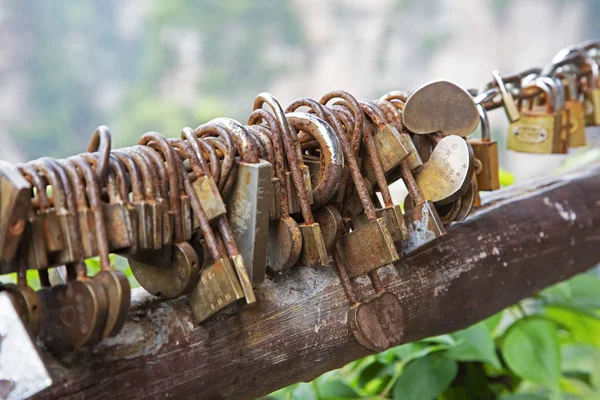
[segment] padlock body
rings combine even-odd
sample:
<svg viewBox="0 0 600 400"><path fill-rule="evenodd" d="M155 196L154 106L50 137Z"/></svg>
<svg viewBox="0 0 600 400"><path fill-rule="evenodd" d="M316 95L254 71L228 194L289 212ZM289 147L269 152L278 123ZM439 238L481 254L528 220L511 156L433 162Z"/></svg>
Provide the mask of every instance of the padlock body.
<svg viewBox="0 0 600 400"><path fill-rule="evenodd" d="M130 248L133 244L132 229L133 231L131 218L128 207L123 202L119 201L118 202L108 203L102 203L102 210L106 226L109 248L111 252L121 252Z"/></svg>
<svg viewBox="0 0 600 400"><path fill-rule="evenodd" d="M477 175L477 179L479 190L488 191L497 190L500 188L499 175L499 170L498 149L497 142L488 140L476 139L468 139L468 142L471 146L474 153L474 157L481 162L481 170Z"/></svg>
<svg viewBox="0 0 600 400"><path fill-rule="evenodd" d="M377 217L385 220L387 229L389 232L394 242L400 242L408 239L408 230L406 227L402 211L400 205L393 205L395 206L378 209L376 211ZM367 225L369 221L365 213L357 215L356 220L359 226Z"/></svg>
<svg viewBox="0 0 600 400"><path fill-rule="evenodd" d="M446 231L440 218L432 202L427 201L405 210L404 218L409 234L409 239L402 242L401 252L403 256L407 256L418 249L422 249L433 242L438 238L446 234Z"/></svg>
<svg viewBox="0 0 600 400"><path fill-rule="evenodd" d="M336 246L336 248L343 260L349 275L352 278L365 275L381 267L395 262L399 260L399 255L383 218L378 218L341 237Z"/></svg>
<svg viewBox="0 0 600 400"><path fill-rule="evenodd" d="M312 224L299 224L299 226L302 238L302 248L300 258L301 264L305 266L317 267L319 266L328 265L328 257L326 247L320 227L318 223L314 223Z"/></svg>
<svg viewBox="0 0 600 400"><path fill-rule="evenodd" d="M213 177L205 175L197 179L193 184L194 191L209 222L217 219L217 218L226 214L226 209L220 193Z"/></svg>
<svg viewBox="0 0 600 400"><path fill-rule="evenodd" d="M519 152L548 154L565 152L563 146L561 146L561 137L562 117L560 112L550 113L543 113L526 111L522 111L521 115L521 119L517 122L510 124L508 133L507 144L507 149Z"/></svg>
<svg viewBox="0 0 600 400"><path fill-rule="evenodd" d="M199 280L197 284L188 295L188 300L195 318L197 322L202 322L226 307L243 298L243 292L229 259L224 258L217 261L213 264L201 271Z"/></svg>
<svg viewBox="0 0 600 400"><path fill-rule="evenodd" d="M133 202L133 206L137 215L138 230L138 249L153 249L153 217L151 208L149 203L145 201L137 201Z"/></svg>
<svg viewBox="0 0 600 400"><path fill-rule="evenodd" d="M585 120L586 126L600 126L600 88L592 88L586 93L585 98Z"/></svg>
<svg viewBox="0 0 600 400"><path fill-rule="evenodd" d="M96 235L94 217L92 211L88 208L78 210L78 220L81 233L82 250L84 258L89 258L97 256L98 254L97 240Z"/></svg>
<svg viewBox="0 0 600 400"><path fill-rule="evenodd" d="M28 268L33 269L40 269L49 267L48 261L48 257L43 226L43 221L37 216L30 219L31 230L30 239L32 243L28 246L27 257Z"/></svg>
<svg viewBox="0 0 600 400"><path fill-rule="evenodd" d="M181 240L186 241L190 240L192 236L193 232L193 224L192 222L194 218L191 207L190 198L188 195L181 195L181 204L182 236Z"/></svg>
<svg viewBox="0 0 600 400"><path fill-rule="evenodd" d="M269 210L269 216L270 220L279 220L281 217L281 183L278 178L272 177L271 180L270 203Z"/></svg>
<svg viewBox="0 0 600 400"><path fill-rule="evenodd" d="M396 167L410 154L410 150L406 147L398 131L392 125L388 124L383 129L378 129L373 138L376 146L378 156L384 171L386 173L390 171Z"/></svg>
<svg viewBox="0 0 600 400"><path fill-rule="evenodd" d="M565 103L565 108L568 112L569 117L568 124L568 147L580 147L586 145L585 124L585 113L583 104L579 101L575 100L567 100Z"/></svg>
<svg viewBox="0 0 600 400"><path fill-rule="evenodd" d="M261 284L265 277L266 265L266 257L269 223L270 192L271 186L272 167L270 163L260 159L258 163L248 163L237 161L238 170L236 180L227 199L228 218L236 243L245 262L250 278L255 286Z"/></svg>

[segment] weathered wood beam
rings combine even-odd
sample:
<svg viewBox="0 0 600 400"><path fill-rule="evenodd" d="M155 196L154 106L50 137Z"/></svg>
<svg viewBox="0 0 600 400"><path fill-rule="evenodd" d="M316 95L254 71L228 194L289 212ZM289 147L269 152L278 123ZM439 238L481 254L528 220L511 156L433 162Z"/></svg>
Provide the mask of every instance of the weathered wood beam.
<svg viewBox="0 0 600 400"><path fill-rule="evenodd" d="M55 379L54 387L41 394L40 398L147 398L160 397L191 398L249 398L263 395L297 381L307 381L369 353L350 336L346 323L348 303L332 267L315 269L300 268L268 281L257 293L259 300L257 307L235 314L223 315L200 326L196 324L184 298L171 301L159 301L139 292L122 334L85 352L71 355L60 360L47 354L49 366ZM595 265L600 259L600 167L596 166L584 171L535 184L499 192L493 201L460 224L456 224L434 246L382 271L384 284L402 299L406 316L406 342L463 328L547 287ZM363 294L367 294L367 281L358 279Z"/></svg>

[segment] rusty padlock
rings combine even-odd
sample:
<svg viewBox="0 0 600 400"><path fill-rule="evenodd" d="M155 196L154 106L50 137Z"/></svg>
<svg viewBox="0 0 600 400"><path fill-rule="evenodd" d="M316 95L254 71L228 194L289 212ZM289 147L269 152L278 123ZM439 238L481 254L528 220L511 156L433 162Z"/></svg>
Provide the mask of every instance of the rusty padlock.
<svg viewBox="0 0 600 400"><path fill-rule="evenodd" d="M271 218L269 225L269 238L267 244L267 268L272 271L276 272L288 269L295 265L300 256L302 245L302 238L300 230L296 221L290 217L289 210L288 194L286 185L279 185L279 193L280 201L276 202L280 209L275 215L279 214L280 218L275 220ZM274 156L274 170L279 182L285 181L285 167L284 152L279 125L273 115L262 109L257 109L252 112L248 121L249 125L257 124L263 121L266 123L265 132L270 138L273 146ZM272 207L275 203L271 202Z"/></svg>
<svg viewBox="0 0 600 400"><path fill-rule="evenodd" d="M282 138L297 195L300 205L303 221L299 226L302 236L301 264L307 266L319 266L328 264L328 257L320 226L314 220L308 197L308 192L303 174L300 166L302 163L298 156L297 150L299 146L296 134L288 122L282 108L274 97L267 93L261 93L256 97L253 108L260 109L265 102L272 110L279 125ZM286 194L291 195L290 190Z"/></svg>

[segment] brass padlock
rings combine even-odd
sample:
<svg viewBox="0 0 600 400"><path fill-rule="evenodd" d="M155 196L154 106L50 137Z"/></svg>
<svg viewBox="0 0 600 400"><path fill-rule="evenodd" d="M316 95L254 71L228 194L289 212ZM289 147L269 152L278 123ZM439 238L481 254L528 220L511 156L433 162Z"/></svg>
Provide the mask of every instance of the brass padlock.
<svg viewBox="0 0 600 400"><path fill-rule="evenodd" d="M194 214L198 220L203 235L205 243L213 259L213 263L201 270L198 282L188 294L188 300L195 318L200 323L207 319L221 310L239 300L244 298L244 293L229 259L224 255L224 251L219 244L215 236L201 207L195 207Z"/></svg>
<svg viewBox="0 0 600 400"><path fill-rule="evenodd" d="M508 90L502 77L495 69L492 73L496 86L497 86L501 96L503 107L505 111L507 118L510 123L514 123L520 120L520 115L519 110L515 101L512 95Z"/></svg>
<svg viewBox="0 0 600 400"><path fill-rule="evenodd" d="M560 110L555 109L553 96L550 88L543 83L535 81L523 87L523 92L542 89L545 94L545 106L542 110L534 109L531 102L528 109L524 109L521 101L521 119L517 122L510 124L508 133L507 144L508 149L520 152L535 153L544 153L548 154L566 152L561 143L562 115Z"/></svg>
<svg viewBox="0 0 600 400"><path fill-rule="evenodd" d="M473 150L474 156L481 164L480 170L477 173L477 178L479 190L488 191L497 190L500 188L499 175L499 167L497 142L491 140L489 121L486 110L481 104L476 104L480 115L480 121L481 139L469 138L468 142L471 146Z"/></svg>
<svg viewBox="0 0 600 400"><path fill-rule="evenodd" d="M586 76L586 86L584 92L584 98L585 118L586 126L600 126L600 78L598 62L591 58L587 58L585 61L589 71Z"/></svg>
<svg viewBox="0 0 600 400"><path fill-rule="evenodd" d="M568 117L567 126L568 139L567 137L568 147L580 147L586 145L585 122L585 112L583 103L580 99L580 95L578 91L577 75L573 73L564 72L558 72L554 74L561 79L565 88L566 96L564 106Z"/></svg>

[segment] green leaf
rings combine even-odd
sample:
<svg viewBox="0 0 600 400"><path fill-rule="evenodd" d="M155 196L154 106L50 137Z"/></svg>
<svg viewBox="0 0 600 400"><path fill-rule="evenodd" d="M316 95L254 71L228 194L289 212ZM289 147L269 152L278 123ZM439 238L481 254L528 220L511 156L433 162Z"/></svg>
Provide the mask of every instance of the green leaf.
<svg viewBox="0 0 600 400"><path fill-rule="evenodd" d="M459 344L455 347L451 348L446 352L446 356L457 361L475 361L488 362L500 369L500 362L497 356L494 341L484 321L463 330L451 334Z"/></svg>
<svg viewBox="0 0 600 400"><path fill-rule="evenodd" d="M556 325L550 321L539 318L526 318L516 322L505 335L502 347L502 354L509 368L516 374L521 377L557 390L560 377L560 351Z"/></svg>
<svg viewBox="0 0 600 400"><path fill-rule="evenodd" d="M318 390L319 398L323 399L354 398L359 397L359 394L346 383L338 379L334 379L325 382L319 386Z"/></svg>
<svg viewBox="0 0 600 400"><path fill-rule="evenodd" d="M443 344L449 347L451 347L457 345L457 343L455 339L449 334L443 334L445 335L440 335L424 339L419 342Z"/></svg>
<svg viewBox="0 0 600 400"><path fill-rule="evenodd" d="M560 307L547 307L545 311L546 316L556 322L561 326L569 330L570 334L570 339L572 342L589 344L600 347L600 320L596 317L587 315L587 313L570 308Z"/></svg>
<svg viewBox="0 0 600 400"><path fill-rule="evenodd" d="M383 373L387 366L386 364L377 361L372 363L362 370L359 377L358 382L359 387L363 387L373 380L378 377Z"/></svg>
<svg viewBox="0 0 600 400"><path fill-rule="evenodd" d="M547 398L536 394L530 394L526 393L528 394L519 394L511 395L504 397L501 398L501 400L547 400Z"/></svg>
<svg viewBox="0 0 600 400"><path fill-rule="evenodd" d="M486 327L491 333L492 337L496 337L497 333L498 335L497 329L503 317L504 312L502 311L501 311L492 316L489 317L483 321Z"/></svg>
<svg viewBox="0 0 600 400"><path fill-rule="evenodd" d="M597 278L588 274L582 274L576 276L567 282L571 289L573 301L578 305L585 308L591 308L595 309L600 308L600 280Z"/></svg>
<svg viewBox="0 0 600 400"><path fill-rule="evenodd" d="M393 398L400 400L426 400L433 399L440 395L449 386L456 376L458 371L458 366L455 361L445 358L438 354L434 354L414 360L407 365L402 374L395 383L393 391Z"/></svg>

